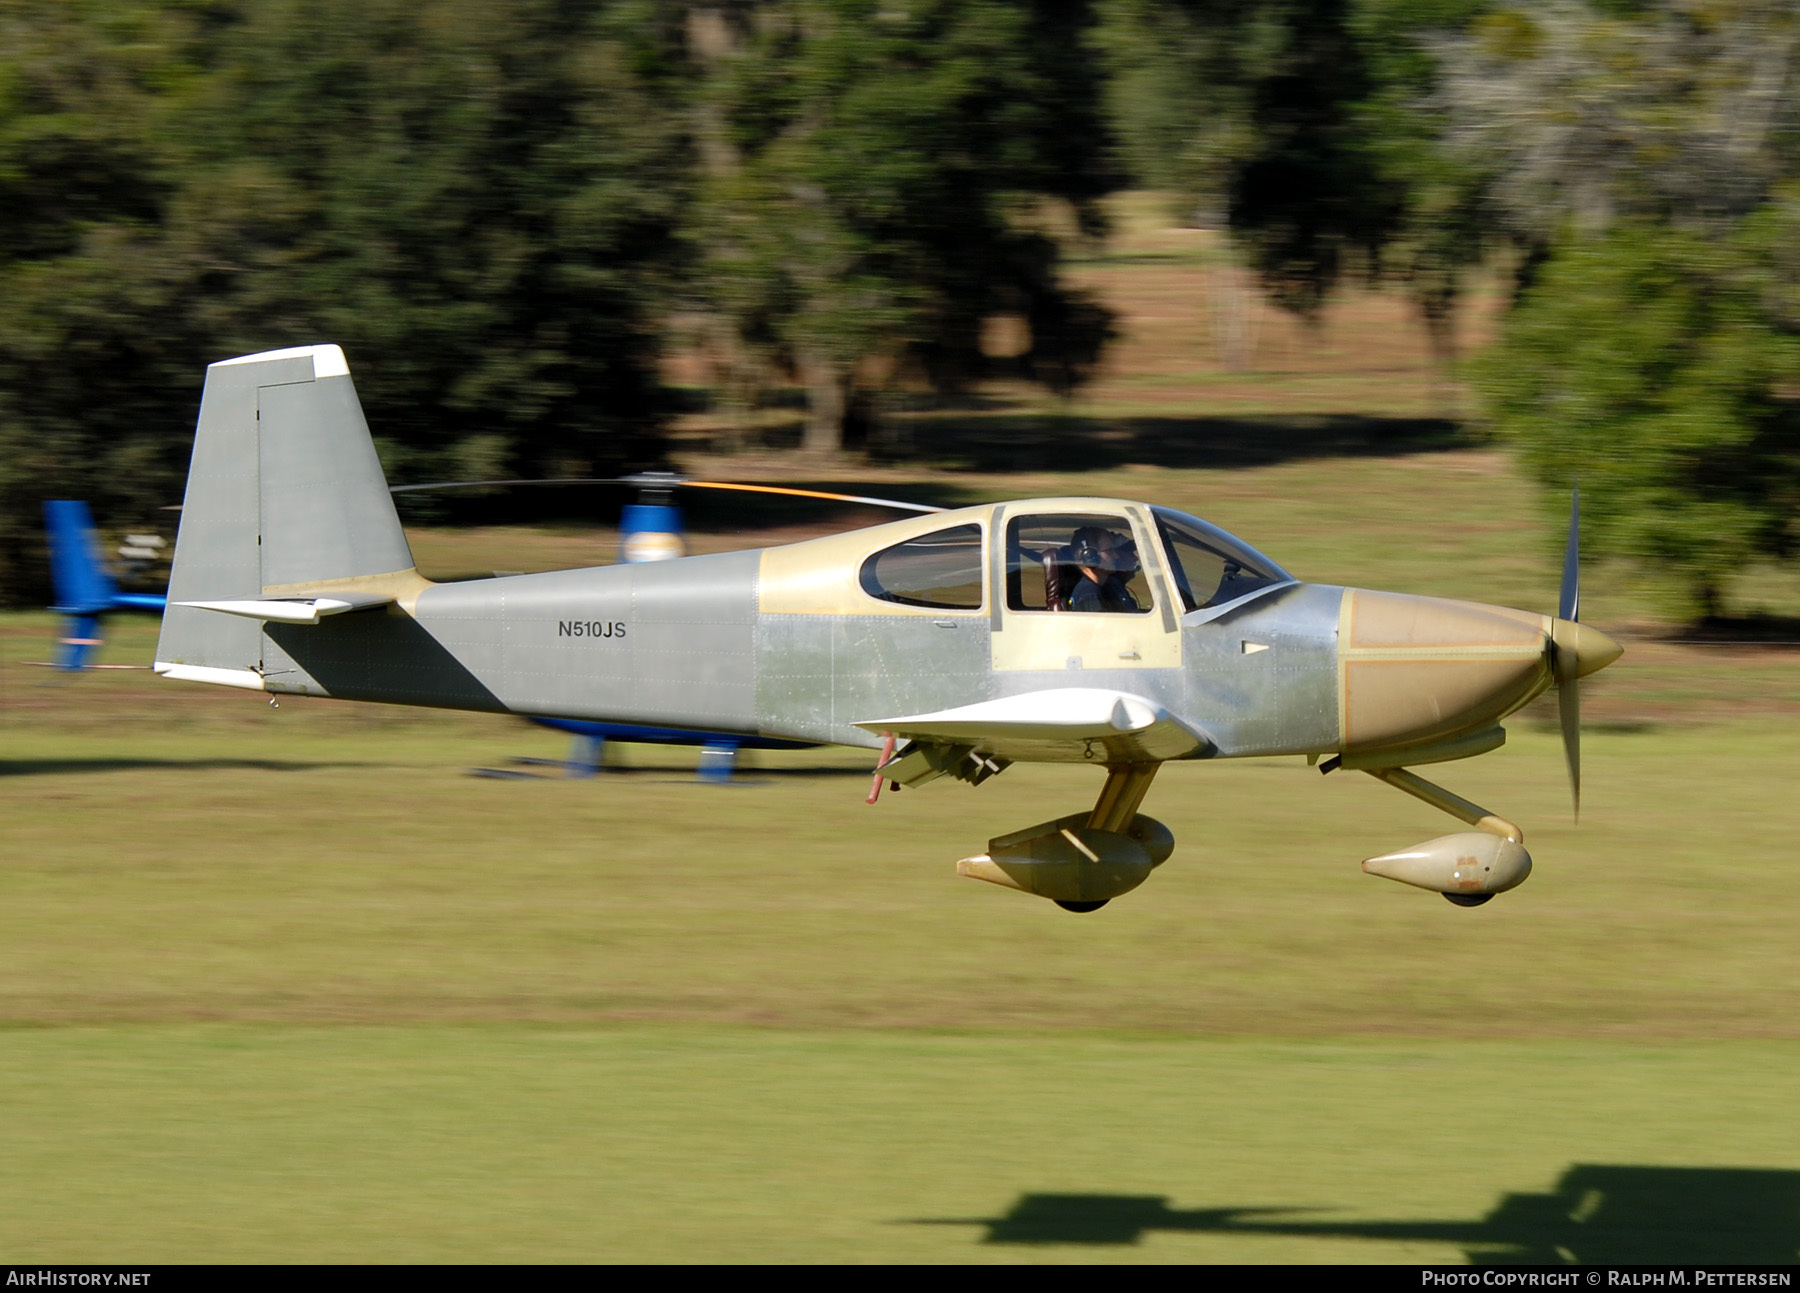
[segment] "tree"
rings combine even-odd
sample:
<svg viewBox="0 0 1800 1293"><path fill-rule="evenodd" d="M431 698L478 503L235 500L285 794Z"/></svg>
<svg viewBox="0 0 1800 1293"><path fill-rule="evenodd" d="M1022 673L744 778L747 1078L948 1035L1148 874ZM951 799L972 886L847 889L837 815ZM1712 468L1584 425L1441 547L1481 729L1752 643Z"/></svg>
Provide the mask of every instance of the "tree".
<svg viewBox="0 0 1800 1293"><path fill-rule="evenodd" d="M1791 556L1800 537L1800 316L1793 286L1794 235L1800 232L1800 195L1795 195L1733 239L1722 241L1643 222L1630 222L1559 248L1509 319L1504 338L1480 363L1479 381L1500 433L1519 447L1531 471L1560 492L1578 480L1583 498L1584 541L1592 552L1633 558L1649 570L1671 604L1718 615L1734 577L1753 558Z"/></svg>
<svg viewBox="0 0 1800 1293"><path fill-rule="evenodd" d="M690 191L679 64L662 61L654 35L655 6L635 0L518 0L502 7L465 0L96 0L48 6L0 0L0 197L8 212L0 254L0 587L19 596L20 570L41 562L39 499L60 494L90 498L112 522L145 524L179 496L204 363L228 355L328 339L345 346L371 421L397 476L603 470L655 461L667 404L658 373L661 321L680 259L679 222Z"/></svg>
<svg viewBox="0 0 1800 1293"><path fill-rule="evenodd" d="M1456 356L1455 315L1467 277L1505 238L1490 196L1491 168L1488 158L1452 146L1442 83L1441 49L1445 41L1480 21L1488 0L1360 0L1350 22L1367 62L1368 93L1354 108L1356 127L1379 196L1371 203L1383 212L1376 267L1381 278L1403 284L1418 311L1441 372L1448 375Z"/></svg>
<svg viewBox="0 0 1800 1293"><path fill-rule="evenodd" d="M168 239L199 284L208 333L230 353L327 337L346 347L375 430L400 474L490 470L586 473L654 461L666 405L658 373L661 317L678 247L675 232L689 187L674 70L658 68L632 32L646 5L517 0L502 7L470 0L312 0L295 4L254 4L230 37L205 99L184 117L183 189L169 209Z"/></svg>
<svg viewBox="0 0 1800 1293"><path fill-rule="evenodd" d="M835 453L880 365L919 372L941 391L954 390L985 371L980 342L984 320L1000 314L1024 318L1031 342L1015 366L1022 374L1065 392L1087 377L1110 331L1109 313L1061 281L1057 241L1041 226L1045 202L1065 203L1090 235L1101 229L1096 200L1107 187L1095 72L1083 46L1091 20L1085 0L925 0L900 7L867 0L772 0L691 10L687 41L697 67L694 113L704 178L694 231L702 250L702 292L750 363L798 374L809 393L808 450Z"/></svg>
<svg viewBox="0 0 1800 1293"><path fill-rule="evenodd" d="M1436 353L1447 364L1453 350L1451 322L1463 275L1484 253L1486 234L1482 171L1444 149L1432 40L1466 26L1484 0L1291 0L1273 5L1245 0L1111 0L1104 34L1112 72L1109 106L1128 161L1140 181L1177 193L1199 223L1226 226L1274 302L1310 320L1346 274L1400 280L1415 298Z"/></svg>
<svg viewBox="0 0 1800 1293"><path fill-rule="evenodd" d="M1125 170L1140 184L1174 197L1179 217L1200 228L1224 228L1237 176L1257 146L1253 115L1255 91L1288 36L1281 9L1247 0L1105 0L1097 41L1106 57L1105 103Z"/></svg>
<svg viewBox="0 0 1800 1293"><path fill-rule="evenodd" d="M1792 93L1800 52L1800 16L1786 0L1740 0L1714 5L1675 0L1607 4L1559 0L1541 5L1495 7L1454 37L1437 42L1442 101L1450 122L1447 144L1463 158L1480 160L1493 174L1492 202L1509 235L1531 248L1546 248L1565 235L1601 232L1618 219L1635 219L1722 231L1766 201L1776 185L1793 175L1800 136L1800 100Z"/></svg>
<svg viewBox="0 0 1800 1293"><path fill-rule="evenodd" d="M7 0L0 4L0 236L0 490L0 597L10 599L47 584L40 501L59 496L93 498L119 523L145 525L165 519L155 509L176 497L197 403L196 359L205 354L168 267L159 228L174 182L163 148L167 124L203 72L206 28L194 7L147 3L75 3L47 6Z"/></svg>
<svg viewBox="0 0 1800 1293"><path fill-rule="evenodd" d="M1744 561L1792 554L1800 449L1794 235L1800 231L1800 108L1790 90L1800 56L1800 18L1789 4L1758 0L1712 6L1681 2L1584 5L1565 3L1495 10L1442 50L1454 145L1493 167L1493 205L1509 235L1525 249L1517 306L1506 321L1504 341L1483 364L1481 384L1497 428L1520 446L1532 471L1561 493L1578 473L1593 546L1643 562L1687 608L1716 615Z"/></svg>
<svg viewBox="0 0 1800 1293"><path fill-rule="evenodd" d="M1373 269L1395 221L1391 199L1380 180L1354 107L1371 93L1367 62L1350 28L1348 0L1310 0L1290 6L1280 44L1253 87L1249 125L1254 142L1232 179L1229 219L1233 235L1246 246L1263 285L1277 303L1307 319L1314 318L1349 263Z"/></svg>

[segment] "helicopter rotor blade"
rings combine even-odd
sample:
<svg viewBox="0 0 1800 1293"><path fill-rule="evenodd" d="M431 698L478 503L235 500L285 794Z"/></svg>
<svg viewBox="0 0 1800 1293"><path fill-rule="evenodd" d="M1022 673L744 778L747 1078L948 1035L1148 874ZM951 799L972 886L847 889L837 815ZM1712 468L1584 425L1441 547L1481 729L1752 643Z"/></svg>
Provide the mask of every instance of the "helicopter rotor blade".
<svg viewBox="0 0 1800 1293"><path fill-rule="evenodd" d="M774 494L862 504L918 513L936 513L949 510L941 507L879 498L793 488L737 483L681 480L680 487Z"/></svg>
<svg viewBox="0 0 1800 1293"><path fill-rule="evenodd" d="M529 478L525 479L504 479L430 482L387 487L390 494L420 492L437 492L450 490L531 485L572 485L625 484L636 483L632 478Z"/></svg>
<svg viewBox="0 0 1800 1293"><path fill-rule="evenodd" d="M662 473L646 473L631 476L607 478L552 478L433 482L388 487L391 494L441 491L492 487L617 484L655 490L686 488L772 494L851 503L925 514L943 512L945 508L876 497L755 484L693 480Z"/></svg>

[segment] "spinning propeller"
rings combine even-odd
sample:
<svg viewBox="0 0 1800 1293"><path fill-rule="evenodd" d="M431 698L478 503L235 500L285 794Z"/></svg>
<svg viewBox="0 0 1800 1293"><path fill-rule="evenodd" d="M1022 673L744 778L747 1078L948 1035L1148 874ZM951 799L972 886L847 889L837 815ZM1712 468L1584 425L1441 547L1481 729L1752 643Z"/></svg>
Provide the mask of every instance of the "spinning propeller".
<svg viewBox="0 0 1800 1293"><path fill-rule="evenodd" d="M1606 666L1623 654L1620 645L1606 634L1579 624L1579 492L1577 487L1573 497L1557 616L1553 622L1548 649L1551 672L1558 690L1559 716L1575 814L1578 821L1580 801L1580 741L1579 678Z"/></svg>

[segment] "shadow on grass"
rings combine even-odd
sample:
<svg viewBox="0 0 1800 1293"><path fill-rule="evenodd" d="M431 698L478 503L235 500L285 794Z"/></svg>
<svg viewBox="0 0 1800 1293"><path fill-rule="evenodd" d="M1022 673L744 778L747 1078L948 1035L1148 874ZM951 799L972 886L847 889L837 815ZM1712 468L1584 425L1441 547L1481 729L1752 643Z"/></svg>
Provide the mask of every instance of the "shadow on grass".
<svg viewBox="0 0 1800 1293"><path fill-rule="evenodd" d="M833 766L826 765L770 768L738 765L728 776L715 778L700 777L692 767L647 765L643 766L609 765L597 771L590 771L576 764L573 771L562 761L530 757L514 757L511 762L524 767L506 769L486 767L470 768L469 775L483 779L506 780L602 781L624 778L641 778L653 780L690 780L709 785L754 785L773 780L793 780L851 778L867 782L871 774L869 767Z"/></svg>
<svg viewBox="0 0 1800 1293"><path fill-rule="evenodd" d="M1469 448L1477 442L1461 424L1438 418L1385 418L1354 415L1277 416L1145 416L1101 417L1012 414L974 417L948 412L921 416L905 424L909 458L966 471L1101 469L1136 464L1173 468L1253 468L1306 459L1380 457Z"/></svg>
<svg viewBox="0 0 1800 1293"><path fill-rule="evenodd" d="M1740 617L1712 616L1674 630L1667 635L1667 639L1688 644L1788 648L1800 645L1800 617L1767 615Z"/></svg>
<svg viewBox="0 0 1800 1293"><path fill-rule="evenodd" d="M868 782L871 775L870 767L821 766L804 767L739 767L732 774L730 781L751 784L765 780L833 778L850 778ZM659 773L665 775L672 773L679 774L689 771L682 768L646 768L606 769L600 776L626 775Z"/></svg>
<svg viewBox="0 0 1800 1293"><path fill-rule="evenodd" d="M0 759L0 777L106 772L154 769L209 770L243 769L279 772L311 771L324 769L380 766L369 762L344 760L319 762L288 760L225 758L106 758L23 759Z"/></svg>
<svg viewBox="0 0 1800 1293"><path fill-rule="evenodd" d="M1584 718L1581 729L1585 734L1634 735L1661 734L1670 724L1644 719L1593 720ZM1557 734L1561 732L1560 721L1554 717L1546 717L1546 713L1554 714L1555 701L1529 712L1521 725L1538 734Z"/></svg>
<svg viewBox="0 0 1800 1293"><path fill-rule="evenodd" d="M984 1226L984 1243L1024 1245L1064 1244L1131 1245L1151 1231L1449 1243L1461 1246L1474 1264L1556 1264L1793 1263L1800 1254L1800 1171L1762 1169L1577 1165L1569 1167L1551 1194L1507 1194L1485 1218L1475 1220L1313 1221L1303 1211L1259 1208L1172 1210L1164 1196L1026 1194L1003 1217L924 1221L917 1224Z"/></svg>

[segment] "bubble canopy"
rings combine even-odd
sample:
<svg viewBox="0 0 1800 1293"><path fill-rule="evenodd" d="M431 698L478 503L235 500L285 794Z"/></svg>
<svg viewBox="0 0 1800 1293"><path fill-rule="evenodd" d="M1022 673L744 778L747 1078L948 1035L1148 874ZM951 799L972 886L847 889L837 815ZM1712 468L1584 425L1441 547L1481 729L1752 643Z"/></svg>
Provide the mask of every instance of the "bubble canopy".
<svg viewBox="0 0 1800 1293"><path fill-rule="evenodd" d="M1155 505L1151 509L1170 566L1170 570L1186 612L1218 607L1269 587L1294 582L1293 576L1272 560L1220 528L1191 515Z"/></svg>

